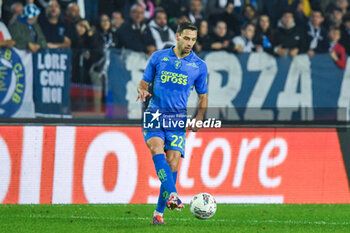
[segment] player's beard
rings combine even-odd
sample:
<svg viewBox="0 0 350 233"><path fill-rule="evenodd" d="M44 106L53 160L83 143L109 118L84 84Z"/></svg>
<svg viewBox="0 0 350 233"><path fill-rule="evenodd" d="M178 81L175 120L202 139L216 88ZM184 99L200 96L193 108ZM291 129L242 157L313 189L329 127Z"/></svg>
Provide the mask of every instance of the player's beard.
<svg viewBox="0 0 350 233"><path fill-rule="evenodd" d="M182 46L181 53L183 55L185 55L190 54L190 53L192 49L193 48L189 47Z"/></svg>

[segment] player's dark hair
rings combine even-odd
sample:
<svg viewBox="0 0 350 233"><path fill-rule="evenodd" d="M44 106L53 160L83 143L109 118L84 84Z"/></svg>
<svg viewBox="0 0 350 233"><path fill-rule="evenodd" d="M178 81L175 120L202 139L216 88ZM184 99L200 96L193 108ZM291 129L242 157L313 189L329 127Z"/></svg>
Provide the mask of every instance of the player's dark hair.
<svg viewBox="0 0 350 233"><path fill-rule="evenodd" d="M198 29L196 25L191 22L183 22L179 24L177 28L177 31L176 32L180 34L185 30L188 29L188 30L197 31L198 33Z"/></svg>

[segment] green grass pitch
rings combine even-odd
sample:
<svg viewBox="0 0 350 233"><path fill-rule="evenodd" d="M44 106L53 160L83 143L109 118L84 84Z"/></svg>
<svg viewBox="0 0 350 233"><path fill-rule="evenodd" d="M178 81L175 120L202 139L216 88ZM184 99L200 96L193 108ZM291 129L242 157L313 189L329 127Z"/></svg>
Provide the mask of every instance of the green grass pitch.
<svg viewBox="0 0 350 233"><path fill-rule="evenodd" d="M132 233L141 232L210 232L214 233L229 232L276 232L280 233L289 232L303 232L307 233L316 232L350 232L350 205L346 204L332 205L324 205L268 204L218 204L216 216L208 220L200 220L193 217L189 210L189 204L182 212L166 210L164 215L166 226L151 226L151 218L155 205L139 204L109 205L0 205L0 232L85 232L128 232Z"/></svg>

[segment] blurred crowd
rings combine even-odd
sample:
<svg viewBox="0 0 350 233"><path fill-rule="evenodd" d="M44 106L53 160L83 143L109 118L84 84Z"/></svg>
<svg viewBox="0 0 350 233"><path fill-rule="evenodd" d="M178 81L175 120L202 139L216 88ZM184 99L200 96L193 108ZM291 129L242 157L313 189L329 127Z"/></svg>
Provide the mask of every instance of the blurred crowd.
<svg viewBox="0 0 350 233"><path fill-rule="evenodd" d="M275 56L293 56L303 53L308 54L311 58L316 53L328 54L340 68L345 69L346 53L350 55L350 13L348 0L98 0L8 0L1 2L0 47L14 47L27 50L34 53L41 49L48 48L72 48L73 54L72 81L80 83L91 82L98 87L102 85L101 77L106 51L110 48L125 48L144 53L149 56L155 51L170 47L176 43L175 35L177 26L180 22L190 21L196 24L199 29L197 42L194 49L197 52L222 50L234 53L265 51ZM96 95L99 96L100 91L97 87ZM86 81L86 76L91 81Z"/></svg>
<svg viewBox="0 0 350 233"><path fill-rule="evenodd" d="M339 66L343 67L344 57L343 48L350 55L350 16L348 0L99 0L53 0L49 1L45 0L9 0L3 2L1 16L3 22L0 27L0 46L14 46L20 49L26 49L34 53L43 48L70 48L82 50L85 63L89 67L101 58L105 49L112 48L126 48L151 55L154 51L170 47L176 43L175 35L177 24L184 21L192 21L199 27L198 42L195 48L197 52L203 51L222 50L236 53L258 51L264 51L279 56L289 55L294 56L301 53L306 53L312 56L316 53L329 53L335 61L342 60Z"/></svg>

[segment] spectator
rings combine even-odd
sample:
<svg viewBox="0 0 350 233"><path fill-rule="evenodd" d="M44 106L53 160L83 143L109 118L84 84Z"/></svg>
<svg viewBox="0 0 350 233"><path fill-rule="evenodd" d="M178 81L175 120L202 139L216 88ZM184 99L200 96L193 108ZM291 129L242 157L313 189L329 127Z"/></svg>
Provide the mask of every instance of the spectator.
<svg viewBox="0 0 350 233"><path fill-rule="evenodd" d="M155 4L157 5L165 10L169 19L175 18L179 18L184 12L186 12L188 4L188 0L162 0L159 4ZM176 31L176 28L172 30ZM187 13L186 16L188 17ZM156 0L155 2L157 2Z"/></svg>
<svg viewBox="0 0 350 233"><path fill-rule="evenodd" d="M249 4L245 4L242 10L242 23L248 22L251 23L255 23L253 22L256 17L256 11L253 5Z"/></svg>
<svg viewBox="0 0 350 233"><path fill-rule="evenodd" d="M226 7L222 13L215 14L211 14L209 17L209 21L211 25L216 25L218 21L223 21L226 23L228 31L229 34L233 36L235 34L239 34L240 32L240 21L239 17L234 10L234 6L232 3L228 3Z"/></svg>
<svg viewBox="0 0 350 233"><path fill-rule="evenodd" d="M178 26L180 23L190 21L186 12L184 11L182 12L180 12L180 13L176 19L175 20L171 20L170 22L170 26L173 31L176 31Z"/></svg>
<svg viewBox="0 0 350 233"><path fill-rule="evenodd" d="M213 15L221 14L225 12L227 7L231 4L233 7L234 5L234 0L210 0L212 1L207 1L206 9L206 13L208 16Z"/></svg>
<svg viewBox="0 0 350 233"><path fill-rule="evenodd" d="M16 2L11 5L11 10L12 16L8 24L10 25L16 21L19 16L23 14L23 4L19 2Z"/></svg>
<svg viewBox="0 0 350 233"><path fill-rule="evenodd" d="M258 9L258 1L260 0L244 0L245 4L250 4L251 5L256 9Z"/></svg>
<svg viewBox="0 0 350 233"><path fill-rule="evenodd" d="M133 5L130 11L131 19L123 24L117 32L117 37L119 42L120 42L118 46L140 52L144 52L150 55L156 50L154 41L152 37L151 33L147 25L144 21L144 14L143 7L137 4Z"/></svg>
<svg viewBox="0 0 350 233"><path fill-rule="evenodd" d="M1 3L2 1L2 7L0 8L1 14L1 20L5 25L9 26L9 22L13 16L13 6L14 6L19 3L22 5L22 11L23 9L23 5L27 3L26 2L25 0L0 0ZM14 21L18 18L14 18L14 20L12 21ZM18 16L22 14L17 15Z"/></svg>
<svg viewBox="0 0 350 233"><path fill-rule="evenodd" d="M38 0L37 3L38 7L42 9L46 9L48 7L50 0Z"/></svg>
<svg viewBox="0 0 350 233"><path fill-rule="evenodd" d="M329 50L330 54L331 57L339 68L344 69L345 69L346 65L346 53L344 47L339 43L338 42L340 38L340 29L337 27L332 26L329 31L329 36L330 46Z"/></svg>
<svg viewBox="0 0 350 233"><path fill-rule="evenodd" d="M273 48L272 44L273 40L273 32L270 26L270 21L268 16L266 15L262 15L259 17L258 24L256 30L256 32L253 40L255 45L261 46L264 51L272 54L273 52Z"/></svg>
<svg viewBox="0 0 350 233"><path fill-rule="evenodd" d="M33 4L27 4L24 8L23 12L23 16L18 17L18 18L14 23L10 25L9 30L13 38L16 43L16 48L21 49L26 49L31 52L36 53L40 49L46 47L46 41L41 29L37 22L40 12L39 8L38 8Z"/></svg>
<svg viewBox="0 0 350 233"><path fill-rule="evenodd" d="M191 0L190 4L188 17L190 21L198 26L201 20L204 19L202 12L203 7L201 1L199 0Z"/></svg>
<svg viewBox="0 0 350 233"><path fill-rule="evenodd" d="M195 51L199 53L199 52L204 51L209 51L210 49L210 38L208 32L209 32L208 27L208 23L206 20L202 20L200 24L197 40L196 44L195 45Z"/></svg>
<svg viewBox="0 0 350 233"><path fill-rule="evenodd" d="M342 11L344 15L347 14L349 5L348 0L336 0L335 6L341 9L342 9Z"/></svg>
<svg viewBox="0 0 350 233"><path fill-rule="evenodd" d="M72 41L72 81L76 83L85 84L91 83L87 77L89 77L88 73L91 66L94 62L91 57L91 51L94 47L93 40L94 32L89 25L88 21L84 20L80 20L80 21L76 23L75 29L77 34L77 39Z"/></svg>
<svg viewBox="0 0 350 233"><path fill-rule="evenodd" d="M338 27L340 27L342 23L343 13L341 8L335 7L331 10L331 13L327 19L325 23L325 28L327 28L327 29L333 26Z"/></svg>
<svg viewBox="0 0 350 233"><path fill-rule="evenodd" d="M308 18L305 13L305 9L304 11L305 5L304 6L303 1L301 1L297 6L296 10L294 14L295 22L297 26L297 27L301 28L305 28L307 27L307 23L309 19Z"/></svg>
<svg viewBox="0 0 350 233"><path fill-rule="evenodd" d="M300 2L299 0L262 0L263 10L263 12L267 14L269 16L271 23L271 25L275 26L277 25L279 20L282 16L285 11L290 11L293 15L297 10L298 6ZM302 10L304 14L308 11L308 7L307 7L303 5ZM302 2L308 1L306 0L302 0Z"/></svg>
<svg viewBox="0 0 350 233"><path fill-rule="evenodd" d="M3 22L0 21L0 48L5 47L11 48L15 45L15 41L13 40L12 39L10 34L6 26Z"/></svg>
<svg viewBox="0 0 350 233"><path fill-rule="evenodd" d="M323 0L319 1L316 2L319 2L319 6L318 7L322 9L322 11L326 13L326 16L329 12L329 10L333 10L331 9L335 7L335 6L333 2L335 1L333 0Z"/></svg>
<svg viewBox="0 0 350 233"><path fill-rule="evenodd" d="M312 9L320 9L320 5L316 3L316 4L312 2L318 2L318 0L293 0L293 3L294 1L297 7L295 8L297 9L301 3L301 8L303 12L306 17L310 17L312 12ZM313 8L311 7L312 5L313 7Z"/></svg>
<svg viewBox="0 0 350 233"><path fill-rule="evenodd" d="M78 2L75 0L58 0L58 2L60 6L62 11L66 9L69 4L73 2ZM36 0L35 2L37 3L40 8L45 9L47 8L51 0ZM27 2L28 4L28 1L32 1L31 0L27 0ZM34 2L33 0L32 2Z"/></svg>
<svg viewBox="0 0 350 233"><path fill-rule="evenodd" d="M114 11L115 12L123 12L123 10L125 6L129 0L99 0L98 2L99 6L98 4L99 15L103 14L112 15Z"/></svg>
<svg viewBox="0 0 350 233"><path fill-rule="evenodd" d="M100 17L100 24L99 22L97 33L93 36L95 36L96 40L95 42L97 47L101 49L99 50L104 50L106 49L118 47L117 46L118 41L117 43L116 33L115 35L112 31L111 23L109 18L108 15L104 14L103 13Z"/></svg>
<svg viewBox="0 0 350 233"><path fill-rule="evenodd" d="M115 48L117 44L116 34L112 32L111 23L109 17L105 14L100 15L100 24L99 22L97 33L93 36L93 40L91 44L95 47L91 52L91 62L93 62L89 71L89 75L90 75L93 86L94 106L95 112L101 112L102 108L102 96L103 84L106 77L105 67L106 61L106 57L107 55L106 50L111 48Z"/></svg>
<svg viewBox="0 0 350 233"><path fill-rule="evenodd" d="M321 10L313 10L311 16L310 20L307 27L307 31L305 36L306 44L306 49L308 50L308 54L310 57L314 56L314 53L327 53L328 51L329 45L328 34L326 29L321 26L322 23L324 19Z"/></svg>
<svg viewBox="0 0 350 233"><path fill-rule="evenodd" d="M124 22L124 19L121 12L117 11L116 11L112 13L111 25L111 29L114 34L120 27Z"/></svg>
<svg viewBox="0 0 350 233"><path fill-rule="evenodd" d="M167 26L167 16L165 11L163 10L157 10L154 15L154 19L150 21L149 26L151 32L154 40L155 40L156 49L159 50L163 49L168 48L176 44L176 39L174 31Z"/></svg>
<svg viewBox="0 0 350 233"><path fill-rule="evenodd" d="M75 3L70 3L67 7L65 16L64 17L65 22L66 22L72 26L72 28L75 28L76 23L80 21L81 21L80 12L79 6Z"/></svg>
<svg viewBox="0 0 350 233"><path fill-rule="evenodd" d="M348 14L343 17L343 23L341 27L341 37L340 41L339 41L341 45L343 45L345 49L347 54L350 55L350 14Z"/></svg>
<svg viewBox="0 0 350 233"><path fill-rule="evenodd" d="M144 15L146 19L150 19L154 17L154 13L155 11L153 2L150 0L137 0L137 3L141 5L143 7L144 11Z"/></svg>
<svg viewBox="0 0 350 233"><path fill-rule="evenodd" d="M91 27L87 20L84 20L82 19L76 23L76 25L75 29L77 33L78 36L77 41L73 41L72 43L72 47L75 48L90 48L91 42L95 32ZM90 56L85 56L88 57Z"/></svg>
<svg viewBox="0 0 350 233"><path fill-rule="evenodd" d="M55 49L64 48L71 48L70 32L67 25L63 22L60 17L61 11L60 6L56 0L51 0L46 9L46 16L39 17L39 23L45 36L47 43L47 47Z"/></svg>
<svg viewBox="0 0 350 233"><path fill-rule="evenodd" d="M284 56L288 54L293 57L297 55L300 51L301 52L304 46L302 40L303 39L302 34L297 28L294 21L293 14L291 11L285 11L282 16L281 20L278 23L278 25L273 37L275 38L273 43L274 47L274 52L279 56Z"/></svg>
<svg viewBox="0 0 350 233"><path fill-rule="evenodd" d="M255 33L255 28L254 24L248 22L244 24L243 23L241 31L241 35L237 36L233 38L233 43L235 48L235 52L239 53L246 52L253 52L254 50L258 50L258 46L256 49L252 40L253 40Z"/></svg>
<svg viewBox="0 0 350 233"><path fill-rule="evenodd" d="M214 29L214 33L210 36L210 50L224 50L229 52L233 52L234 48L233 49L233 44L230 36L228 35L227 30L227 26L225 22L221 21L218 21Z"/></svg>
<svg viewBox="0 0 350 233"><path fill-rule="evenodd" d="M140 5L143 9L144 18L147 20L153 18L154 13L155 9L152 0L129 0L125 6L124 9L123 15L126 15L126 19L130 17L130 10L136 3L136 5Z"/></svg>
<svg viewBox="0 0 350 233"><path fill-rule="evenodd" d="M75 43L80 40L79 39L78 31L76 29L76 24L82 20L81 16L80 15L80 11L79 6L75 3L70 3L67 7L66 12L65 10L65 15L63 16L63 20L64 22L70 30L71 32L70 40L71 38L72 46L75 47L77 46L73 46L73 43ZM90 25L88 25L89 27L90 29Z"/></svg>

